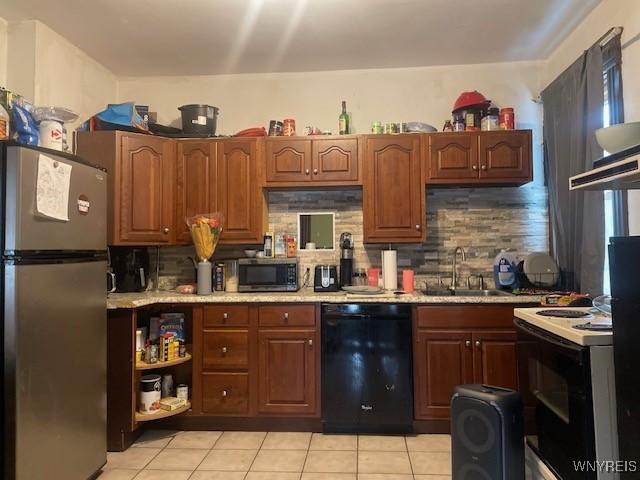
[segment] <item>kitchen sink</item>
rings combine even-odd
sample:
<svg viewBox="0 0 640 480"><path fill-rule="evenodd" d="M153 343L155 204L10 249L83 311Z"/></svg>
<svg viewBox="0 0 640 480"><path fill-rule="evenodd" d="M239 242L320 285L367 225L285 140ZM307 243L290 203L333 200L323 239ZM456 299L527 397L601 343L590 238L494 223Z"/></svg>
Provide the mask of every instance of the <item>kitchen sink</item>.
<svg viewBox="0 0 640 480"><path fill-rule="evenodd" d="M491 289L474 290L464 289L458 289L454 291L446 290L426 290L421 291L424 295L433 296L469 296L482 297L505 296L511 296L514 295L506 291Z"/></svg>

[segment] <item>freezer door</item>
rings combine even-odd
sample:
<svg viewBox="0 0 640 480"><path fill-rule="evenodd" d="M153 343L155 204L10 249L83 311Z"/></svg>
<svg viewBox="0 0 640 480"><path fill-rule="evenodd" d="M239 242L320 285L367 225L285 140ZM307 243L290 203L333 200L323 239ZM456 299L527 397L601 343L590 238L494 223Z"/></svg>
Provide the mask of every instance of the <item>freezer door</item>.
<svg viewBox="0 0 640 480"><path fill-rule="evenodd" d="M20 147L8 147L5 162L6 168L2 170L4 177L6 219L4 228L5 250L106 250L107 200L106 196L107 174L101 170L61 157L51 157L58 161L72 166L69 194L68 213L69 221L61 221L38 215L36 211L36 188L38 168L39 151ZM88 211L84 211L87 204L81 202L88 202ZM80 209L79 200L84 208Z"/></svg>
<svg viewBox="0 0 640 480"><path fill-rule="evenodd" d="M106 463L106 300L104 278L106 262L77 262L52 265L5 265L5 302L4 313L6 393L6 417L10 426L15 420L15 430L7 436L15 439L6 452L10 469L15 468L15 474L5 478L20 480L49 479L86 480Z"/></svg>

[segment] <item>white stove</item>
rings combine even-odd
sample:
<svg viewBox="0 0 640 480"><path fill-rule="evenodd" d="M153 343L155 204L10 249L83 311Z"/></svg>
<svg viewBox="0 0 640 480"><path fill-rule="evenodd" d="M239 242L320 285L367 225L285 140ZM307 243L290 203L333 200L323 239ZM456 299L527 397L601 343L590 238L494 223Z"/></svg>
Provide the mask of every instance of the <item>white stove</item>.
<svg viewBox="0 0 640 480"><path fill-rule="evenodd" d="M539 315L539 311L550 310L572 310L590 313L591 309L587 307L567 307L563 308L553 307L546 307L544 308L518 308L514 309L514 315L532 325L568 340L582 346L611 345L613 341L612 330L606 331L583 330L574 328L577 325L581 325L589 322L593 324L603 324L610 323L611 318L603 314L592 314L591 317L573 318L562 318Z"/></svg>

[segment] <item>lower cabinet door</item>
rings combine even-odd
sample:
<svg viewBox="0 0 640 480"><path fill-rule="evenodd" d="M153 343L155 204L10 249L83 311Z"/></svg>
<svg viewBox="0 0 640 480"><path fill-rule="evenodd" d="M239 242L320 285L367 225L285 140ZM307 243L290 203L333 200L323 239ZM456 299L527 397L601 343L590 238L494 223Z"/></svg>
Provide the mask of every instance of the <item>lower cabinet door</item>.
<svg viewBox="0 0 640 480"><path fill-rule="evenodd" d="M415 383L414 391L415 413L417 419L448 419L450 414L450 403L454 388L458 385L473 382L473 353L470 333L463 331L418 330L415 343L414 357Z"/></svg>
<svg viewBox="0 0 640 480"><path fill-rule="evenodd" d="M319 356L319 348L316 344L316 330L260 330L258 336L259 340L258 355L258 412L265 414L307 415L316 415L318 411L317 392Z"/></svg>
<svg viewBox="0 0 640 480"><path fill-rule="evenodd" d="M242 373L204 373L202 376L202 410L205 414L224 415L249 415L249 409L248 374L244 372Z"/></svg>
<svg viewBox="0 0 640 480"><path fill-rule="evenodd" d="M474 382L478 383L517 390L518 384L516 346L516 333L512 331L491 331L473 333L474 353Z"/></svg>

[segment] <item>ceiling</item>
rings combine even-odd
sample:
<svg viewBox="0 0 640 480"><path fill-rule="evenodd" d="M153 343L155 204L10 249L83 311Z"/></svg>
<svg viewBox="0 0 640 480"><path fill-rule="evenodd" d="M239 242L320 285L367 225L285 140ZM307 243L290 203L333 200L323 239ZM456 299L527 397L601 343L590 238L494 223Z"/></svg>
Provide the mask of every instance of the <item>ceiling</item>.
<svg viewBox="0 0 640 480"><path fill-rule="evenodd" d="M598 4L601 0L134 0L66 0L62 2L35 0L3 0L2 16L9 21L28 19L40 20L86 52L119 76L158 75L196 75L230 73L286 72L463 64L544 59L575 26Z"/></svg>

